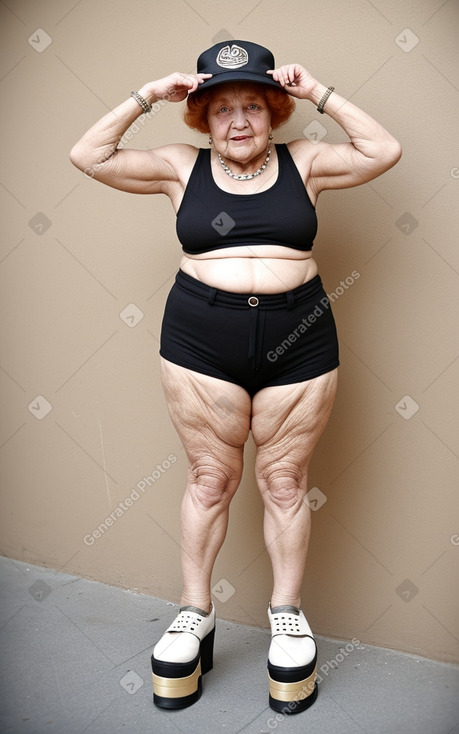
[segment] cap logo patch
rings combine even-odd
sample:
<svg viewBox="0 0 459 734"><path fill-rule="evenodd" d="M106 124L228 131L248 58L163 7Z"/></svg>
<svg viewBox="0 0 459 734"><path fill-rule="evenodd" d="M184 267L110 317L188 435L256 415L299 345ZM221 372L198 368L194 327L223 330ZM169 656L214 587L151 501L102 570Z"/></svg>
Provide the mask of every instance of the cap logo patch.
<svg viewBox="0 0 459 734"><path fill-rule="evenodd" d="M228 45L222 48L217 55L216 62L220 67L227 69L236 69L247 64L249 60L248 52L244 49L233 43L231 47Z"/></svg>

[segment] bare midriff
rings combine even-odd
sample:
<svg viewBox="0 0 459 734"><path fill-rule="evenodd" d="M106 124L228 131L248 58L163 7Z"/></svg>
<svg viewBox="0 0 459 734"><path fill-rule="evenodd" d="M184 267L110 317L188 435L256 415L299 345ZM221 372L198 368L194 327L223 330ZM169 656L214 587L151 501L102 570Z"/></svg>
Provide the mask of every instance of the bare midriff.
<svg viewBox="0 0 459 734"><path fill-rule="evenodd" d="M286 292L302 285L312 279L318 272L316 263L310 251L302 251L278 245L247 245L216 250L206 253L195 255L183 254L180 266L182 271L212 287L236 293L272 294Z"/></svg>

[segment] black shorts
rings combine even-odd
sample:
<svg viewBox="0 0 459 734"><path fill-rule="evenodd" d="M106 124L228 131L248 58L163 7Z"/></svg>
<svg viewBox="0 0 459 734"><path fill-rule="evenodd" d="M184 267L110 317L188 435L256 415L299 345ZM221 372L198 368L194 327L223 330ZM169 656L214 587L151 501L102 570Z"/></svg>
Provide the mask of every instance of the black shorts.
<svg viewBox="0 0 459 734"><path fill-rule="evenodd" d="M338 344L335 323L330 304L319 275L296 289L279 294L238 294L213 288L179 270L166 303L161 332L160 355L166 359L191 370L240 385L252 396L262 388L305 381L335 369L339 365Z"/></svg>

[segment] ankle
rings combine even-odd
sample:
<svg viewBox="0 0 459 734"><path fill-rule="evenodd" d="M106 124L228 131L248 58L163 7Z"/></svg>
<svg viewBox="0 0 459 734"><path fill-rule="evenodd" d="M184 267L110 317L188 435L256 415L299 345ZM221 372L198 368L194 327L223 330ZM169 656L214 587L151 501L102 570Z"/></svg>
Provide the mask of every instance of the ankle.
<svg viewBox="0 0 459 734"><path fill-rule="evenodd" d="M273 594L271 599L270 604L271 609L281 606L292 606L301 609L301 596L290 596L277 594Z"/></svg>
<svg viewBox="0 0 459 734"><path fill-rule="evenodd" d="M207 614L211 613L212 607L210 595L203 596L197 595L187 595L183 594L181 598L180 607L189 606L195 607L202 610Z"/></svg>

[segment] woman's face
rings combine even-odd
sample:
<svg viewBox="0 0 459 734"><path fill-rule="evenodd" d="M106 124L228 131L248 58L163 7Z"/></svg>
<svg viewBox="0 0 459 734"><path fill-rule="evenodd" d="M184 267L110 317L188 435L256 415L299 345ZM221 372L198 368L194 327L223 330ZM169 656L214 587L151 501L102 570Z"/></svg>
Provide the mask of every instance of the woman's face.
<svg viewBox="0 0 459 734"><path fill-rule="evenodd" d="M217 87L208 109L208 122L215 149L225 158L243 163L266 153L270 128L271 113L264 94L258 85L243 82L232 84L228 83Z"/></svg>

